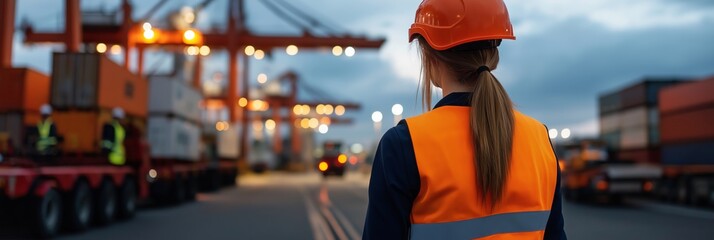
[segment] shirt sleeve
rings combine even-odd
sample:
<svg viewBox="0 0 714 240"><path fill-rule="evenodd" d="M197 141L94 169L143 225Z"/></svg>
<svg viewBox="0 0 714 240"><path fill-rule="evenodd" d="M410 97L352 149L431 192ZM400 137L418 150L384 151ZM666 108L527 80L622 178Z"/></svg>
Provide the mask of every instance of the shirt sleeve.
<svg viewBox="0 0 714 240"><path fill-rule="evenodd" d="M418 194L420 186L418 170L411 140L406 122L402 121L399 125L387 131L381 140L375 155L369 188L369 202L363 235L363 239L408 239L411 225L410 219L413 202Z"/></svg>
<svg viewBox="0 0 714 240"><path fill-rule="evenodd" d="M562 213L562 197L560 184L561 178L561 173L559 165L556 160L557 173L557 177L554 196L549 218L545 229L544 240L568 240L564 229L564 219ZM558 158L554 150L554 155L556 155L556 159ZM548 129L546 126L546 132ZM551 146L552 148L552 141Z"/></svg>

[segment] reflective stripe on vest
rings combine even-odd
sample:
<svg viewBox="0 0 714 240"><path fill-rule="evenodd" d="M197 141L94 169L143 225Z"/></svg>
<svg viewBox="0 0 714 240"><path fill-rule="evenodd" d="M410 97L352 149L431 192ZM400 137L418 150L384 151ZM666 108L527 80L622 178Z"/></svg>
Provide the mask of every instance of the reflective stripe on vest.
<svg viewBox="0 0 714 240"><path fill-rule="evenodd" d="M460 221L441 223L421 224L412 224L411 235L413 240L426 239L468 239L479 238L502 233L527 232L544 230L551 211L535 211L533 212L520 212L499 214L478 218Z"/></svg>
<svg viewBox="0 0 714 240"><path fill-rule="evenodd" d="M125 165L125 153L124 149L123 142L125 138L125 132L122 126L115 120L112 124L114 130L114 134L115 138L113 143L111 145L111 151L108 156L111 164L118 165ZM105 141L103 144L108 145Z"/></svg>
<svg viewBox="0 0 714 240"><path fill-rule="evenodd" d="M474 155L469 116L471 108L460 106L443 106L416 117L406 119L413 144L420 177L420 190L414 202L411 214L411 239L472 239L476 238L517 239L542 239L555 192L557 173L557 163L545 127L539 122L518 112L514 112L514 125L513 145L508 175L503 191L502 201L494 205L493 209L483 204L474 166Z"/></svg>
<svg viewBox="0 0 714 240"><path fill-rule="evenodd" d="M47 118L46 120L38 122L37 126L38 134L38 140L36 144L36 150L39 151L45 151L47 148L56 144L56 140L55 138L50 136L51 129L52 123L51 119Z"/></svg>

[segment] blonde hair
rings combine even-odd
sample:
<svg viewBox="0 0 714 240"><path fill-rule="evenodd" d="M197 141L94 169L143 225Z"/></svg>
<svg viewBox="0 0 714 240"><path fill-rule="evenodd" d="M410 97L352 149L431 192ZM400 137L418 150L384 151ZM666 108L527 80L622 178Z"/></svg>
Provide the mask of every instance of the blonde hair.
<svg viewBox="0 0 714 240"><path fill-rule="evenodd" d="M458 47L441 51L436 50L429 46L423 37L418 37L419 48L422 61L422 102L425 109L431 110L432 84L435 79L436 71L444 70L449 71L462 84L473 87L470 107L470 126L472 131L477 184L480 188L483 202L492 207L502 199L503 191L507 177L512 147L514 124L514 116L512 103L507 93L499 81L490 71L496 69L499 61L498 50L494 41L491 47L465 48ZM485 66L490 70L484 71L478 69Z"/></svg>

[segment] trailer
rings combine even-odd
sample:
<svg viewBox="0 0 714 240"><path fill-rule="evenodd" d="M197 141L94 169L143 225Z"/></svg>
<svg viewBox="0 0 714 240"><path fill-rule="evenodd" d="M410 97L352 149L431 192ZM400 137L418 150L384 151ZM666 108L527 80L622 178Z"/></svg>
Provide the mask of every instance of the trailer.
<svg viewBox="0 0 714 240"><path fill-rule="evenodd" d="M33 159L25 157L5 157L0 164L0 198L3 202L2 206L11 208L14 216L25 220L27 224L33 226L39 236L46 237L54 235L61 229L72 231L81 231L89 228L92 222L98 225L106 225L117 219L132 218L136 209L137 202L176 203L194 200L198 191L198 181L200 176L206 173L206 165L202 163L182 164L165 160L153 160L148 157L148 145L144 143L126 143L127 151L133 153L127 159L127 164L123 166L110 165L107 159L99 157L61 156L56 160L59 164L39 164Z"/></svg>
<svg viewBox="0 0 714 240"><path fill-rule="evenodd" d="M618 203L626 196L648 195L653 189L655 180L661 177L661 170L658 166L614 159L610 156L604 142L593 140L583 140L563 147L564 153L560 154L565 157L558 162L563 166L562 173L562 188L566 199L578 202L589 200L602 200L612 203Z"/></svg>
<svg viewBox="0 0 714 240"><path fill-rule="evenodd" d="M659 198L683 204L700 205L708 204L714 206L714 94L714 76L704 79L663 89L659 93L659 124L661 143L661 157L663 176L658 182L656 191Z"/></svg>

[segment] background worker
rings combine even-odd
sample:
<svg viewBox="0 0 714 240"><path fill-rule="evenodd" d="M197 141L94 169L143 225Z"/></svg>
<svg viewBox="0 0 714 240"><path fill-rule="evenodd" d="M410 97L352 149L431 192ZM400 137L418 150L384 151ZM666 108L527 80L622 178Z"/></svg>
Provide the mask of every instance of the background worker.
<svg viewBox="0 0 714 240"><path fill-rule="evenodd" d="M126 160L124 145L124 141L126 137L126 133L124 128L121 123L125 116L125 114L122 108L117 107L112 110L112 120L103 126L101 148L102 146L102 151L107 157L110 163L114 165L124 165Z"/></svg>
<svg viewBox="0 0 714 240"><path fill-rule="evenodd" d="M57 129L51 118L52 111L52 107L48 104L44 104L39 108L41 117L40 121L36 124L36 141L34 141L34 148L37 155L41 157L54 155L57 150L56 146L58 142Z"/></svg>
<svg viewBox="0 0 714 240"><path fill-rule="evenodd" d="M431 109L431 86L440 87L444 96L433 109L419 116L402 121L383 136L375 156L369 189L369 202L363 239L565 239L559 184L559 167L545 126L536 120L516 111L507 93L491 71L496 69L499 61L498 47L503 39L515 39L504 0L423 0L417 11L414 23L409 30L409 39L418 41L422 64L423 100L426 108Z"/></svg>

